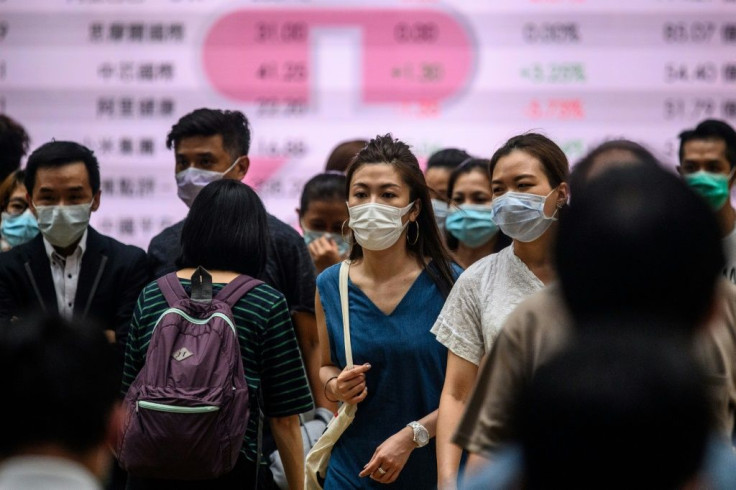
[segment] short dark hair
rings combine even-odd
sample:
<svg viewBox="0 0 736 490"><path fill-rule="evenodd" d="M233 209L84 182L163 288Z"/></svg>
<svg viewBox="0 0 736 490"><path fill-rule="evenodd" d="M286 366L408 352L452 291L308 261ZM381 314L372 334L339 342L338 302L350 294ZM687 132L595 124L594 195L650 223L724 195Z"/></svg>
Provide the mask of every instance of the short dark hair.
<svg viewBox="0 0 736 490"><path fill-rule="evenodd" d="M28 319L3 325L0 329L0 371L4 380L2 384L5 401L4 414L0 421L0 457L10 456L35 445L50 443L57 444L76 454L82 454L104 442L118 394L120 374L113 347L98 326L69 322L57 316Z"/></svg>
<svg viewBox="0 0 736 490"><path fill-rule="evenodd" d="M691 191L680 178L658 166L635 165L610 169L578 190L574 200L559 224L555 253L557 270L565 300L574 319L579 324L600 317L627 317L667 319L680 326L690 336L704 318L714 296L715 285L725 261L716 217L701 198Z"/></svg>
<svg viewBox="0 0 736 490"><path fill-rule="evenodd" d="M202 189L193 202L183 226L181 238L182 253L177 262L177 266L182 268L202 266L206 269L236 272L259 278L263 273L267 256L269 234L266 211L259 197L250 187L241 182L230 179L222 179L209 184Z"/></svg>
<svg viewBox="0 0 736 490"><path fill-rule="evenodd" d="M242 156L248 155L251 141L251 134L248 120L242 112L236 111L200 108L180 118L178 122L173 126L167 136L166 145L168 149L175 148L181 140L189 137L222 135L223 147L234 160Z"/></svg>
<svg viewBox="0 0 736 490"><path fill-rule="evenodd" d="M610 151L624 151L632 154L636 163L648 165L661 165L659 161L650 151L640 144L630 140L624 139L616 139L607 141L593 148L581 159L574 165L569 180L572 199L574 199L574 195L576 190L583 187L587 181L591 170L598 157Z"/></svg>
<svg viewBox="0 0 736 490"><path fill-rule="evenodd" d="M432 154L427 161L427 169L434 168L445 168L451 170L457 167L472 156L464 150L455 148L445 148L447 149L442 149Z"/></svg>
<svg viewBox="0 0 736 490"><path fill-rule="evenodd" d="M93 195L100 190L100 180L99 163L92 150L78 143L70 141L52 141L44 144L30 154L25 170L25 185L28 193L32 195L35 184L37 172L40 168L59 167L70 164L81 162L85 165Z"/></svg>
<svg viewBox="0 0 736 490"><path fill-rule="evenodd" d="M318 174L311 178L305 185L303 189L300 201L300 217L303 217L312 201L330 201L335 200L345 202L347 198L345 191L346 187L346 175L335 171Z"/></svg>
<svg viewBox="0 0 736 490"><path fill-rule="evenodd" d="M367 144L367 140L358 139L341 142L331 151L326 163L325 171L335 171L344 173L358 152Z"/></svg>
<svg viewBox="0 0 736 490"><path fill-rule="evenodd" d="M726 156L731 168L736 167L736 130L724 121L712 119L708 119L701 122L692 130L685 130L679 134L680 143L679 152L679 161L682 162L684 154L684 147L687 142L694 140L705 140L712 139L725 141L726 149Z"/></svg>
<svg viewBox="0 0 736 490"><path fill-rule="evenodd" d="M550 139L543 135L538 133L525 133L511 138L501 147L495 152L491 158L489 166L489 171L492 177L496 165L500 159L510 154L516 150L522 151L532 156L540 161L544 172L548 180L550 185L553 189L557 187L562 183L567 181L569 176L569 164L566 156L560 147Z"/></svg>
<svg viewBox="0 0 736 490"><path fill-rule="evenodd" d="M16 121L4 114L0 114L0 182L13 172L20 168L21 158L25 156L29 148L30 139L24 128Z"/></svg>
<svg viewBox="0 0 736 490"><path fill-rule="evenodd" d="M649 325L631 325L614 334L593 336L572 344L537 370L519 405L520 434L524 466L525 487L531 490L557 488L588 488L613 489L630 488L677 489L698 474L703 462L712 421L706 384L697 364L689 355L689 345L676 338L650 336L646 333Z"/></svg>

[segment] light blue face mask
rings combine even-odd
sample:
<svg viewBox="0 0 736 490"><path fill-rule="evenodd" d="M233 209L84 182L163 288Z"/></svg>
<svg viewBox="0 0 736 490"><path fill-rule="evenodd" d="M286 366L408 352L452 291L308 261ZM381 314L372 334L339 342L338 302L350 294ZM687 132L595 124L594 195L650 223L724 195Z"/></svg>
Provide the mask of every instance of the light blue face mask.
<svg viewBox="0 0 736 490"><path fill-rule="evenodd" d="M448 205L446 202L439 199L431 199L431 201L436 222L438 227L441 232L444 232L445 228L445 221L448 214Z"/></svg>
<svg viewBox="0 0 736 490"><path fill-rule="evenodd" d="M304 235L303 235L306 245L308 245L314 241L322 237L331 238L337 245L340 257L345 257L350 247L349 243L346 242L341 235L323 231L312 231L303 228Z"/></svg>
<svg viewBox="0 0 736 490"><path fill-rule="evenodd" d="M450 209L445 224L446 229L451 235L470 248L476 248L487 243L496 235L498 228L491 218L492 208L488 205L463 204L458 207Z"/></svg>
<svg viewBox="0 0 736 490"><path fill-rule="evenodd" d="M38 224L35 217L32 213L30 209L26 209L24 212L18 215L11 215L5 212L2 213L2 219L1 232L3 237L12 248L32 240L39 232Z"/></svg>

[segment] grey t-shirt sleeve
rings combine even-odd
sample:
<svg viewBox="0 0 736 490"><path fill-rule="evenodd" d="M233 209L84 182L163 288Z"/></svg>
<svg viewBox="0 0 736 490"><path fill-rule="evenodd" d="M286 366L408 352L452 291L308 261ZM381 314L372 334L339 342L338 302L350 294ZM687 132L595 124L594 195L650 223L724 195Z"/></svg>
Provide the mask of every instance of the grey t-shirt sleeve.
<svg viewBox="0 0 736 490"><path fill-rule="evenodd" d="M485 352L482 332L481 309L477 292L480 288L479 269L472 267L459 277L448 297L431 331L441 343L456 355L474 364L478 365Z"/></svg>

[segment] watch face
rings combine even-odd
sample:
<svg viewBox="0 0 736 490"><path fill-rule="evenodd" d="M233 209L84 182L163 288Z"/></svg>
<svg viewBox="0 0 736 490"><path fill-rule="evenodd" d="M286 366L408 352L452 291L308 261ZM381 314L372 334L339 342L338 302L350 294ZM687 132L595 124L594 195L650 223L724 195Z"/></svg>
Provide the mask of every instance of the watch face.
<svg viewBox="0 0 736 490"><path fill-rule="evenodd" d="M413 425L414 433L414 439L416 444L420 447L426 445L429 441L429 436L428 431L424 427L419 424Z"/></svg>

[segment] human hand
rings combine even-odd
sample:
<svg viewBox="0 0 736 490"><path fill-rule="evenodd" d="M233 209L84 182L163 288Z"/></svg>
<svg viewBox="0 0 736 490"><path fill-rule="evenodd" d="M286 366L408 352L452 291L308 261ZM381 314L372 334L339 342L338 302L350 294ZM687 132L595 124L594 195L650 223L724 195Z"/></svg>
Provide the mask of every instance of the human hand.
<svg viewBox="0 0 736 490"><path fill-rule="evenodd" d="M375 451L371 460L364 467L358 477L364 477L369 476L374 480L386 484L393 483L398 477L406 463L412 451L416 446L413 440L413 432L411 428L406 427L382 443Z"/></svg>
<svg viewBox="0 0 736 490"><path fill-rule="evenodd" d="M370 364L366 363L365 364L344 369L335 380L334 393L338 400L342 401L349 404L356 404L364 400L367 395L367 388L365 380L365 372L371 368Z"/></svg>
<svg viewBox="0 0 736 490"><path fill-rule="evenodd" d="M311 257L314 263L318 273L320 273L329 267L341 261L341 258L338 249L337 243L331 238L325 236L321 236L313 241L307 246Z"/></svg>

